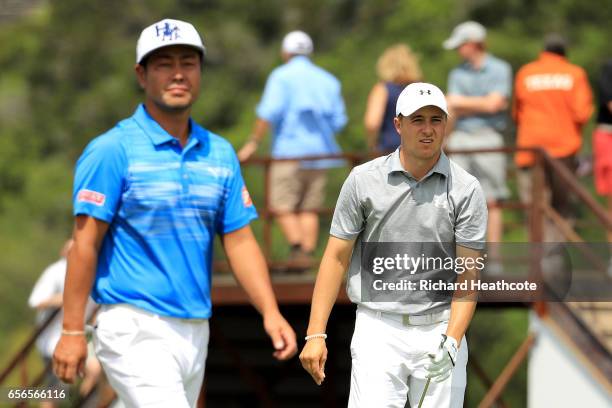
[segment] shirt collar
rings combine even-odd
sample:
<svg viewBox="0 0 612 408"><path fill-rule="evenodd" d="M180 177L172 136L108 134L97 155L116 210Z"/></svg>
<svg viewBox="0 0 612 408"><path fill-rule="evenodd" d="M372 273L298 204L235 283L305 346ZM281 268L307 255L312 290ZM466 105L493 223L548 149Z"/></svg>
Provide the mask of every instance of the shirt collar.
<svg viewBox="0 0 612 408"><path fill-rule="evenodd" d="M448 178L450 171L450 163L448 157L442 151L438 160L434 166L421 180L423 180L427 178L434 173L438 173ZM401 172L414 178L409 172L404 169L401 163L400 158L400 147L398 147L390 156L389 168L388 173L390 174L394 172Z"/></svg>
<svg viewBox="0 0 612 408"><path fill-rule="evenodd" d="M176 138L171 135L158 124L150 115L143 104L139 104L133 116L133 118L143 130L151 139L154 145L159 145L176 140ZM189 117L189 124L190 132L188 144L191 143L192 136L194 136L196 142L202 142L204 137L198 125Z"/></svg>
<svg viewBox="0 0 612 408"><path fill-rule="evenodd" d="M291 57L287 63L310 63L311 61L309 57L304 55L293 55L295 56Z"/></svg>
<svg viewBox="0 0 612 408"><path fill-rule="evenodd" d="M566 59L565 57L558 54L546 51L542 51L540 54L540 59L544 60L553 61L565 61Z"/></svg>
<svg viewBox="0 0 612 408"><path fill-rule="evenodd" d="M489 53L485 53L481 67L477 69L470 62L466 61L463 64L464 68L471 71L485 71L491 65L492 61L492 57Z"/></svg>

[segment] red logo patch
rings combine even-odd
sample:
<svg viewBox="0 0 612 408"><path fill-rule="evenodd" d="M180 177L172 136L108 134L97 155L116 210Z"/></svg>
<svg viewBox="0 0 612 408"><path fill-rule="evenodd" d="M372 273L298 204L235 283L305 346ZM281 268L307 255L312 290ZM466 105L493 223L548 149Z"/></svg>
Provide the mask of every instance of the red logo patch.
<svg viewBox="0 0 612 408"><path fill-rule="evenodd" d="M243 203L245 207L249 207L253 205L253 203L250 195L246 187L247 186L243 186L242 191L242 197Z"/></svg>
<svg viewBox="0 0 612 408"><path fill-rule="evenodd" d="M93 204L98 206L102 206L105 202L106 197L104 194L100 193L90 190L82 189L84 190L80 190L77 196L77 202L85 202Z"/></svg>

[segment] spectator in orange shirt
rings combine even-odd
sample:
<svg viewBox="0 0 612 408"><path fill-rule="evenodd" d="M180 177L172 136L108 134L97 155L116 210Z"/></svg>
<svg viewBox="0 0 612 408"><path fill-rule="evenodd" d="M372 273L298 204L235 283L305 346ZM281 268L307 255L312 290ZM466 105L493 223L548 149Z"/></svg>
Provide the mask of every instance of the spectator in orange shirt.
<svg viewBox="0 0 612 408"><path fill-rule="evenodd" d="M572 170L576 170L576 153L580 150L582 142L581 128L589 119L593 111L592 93L585 71L580 67L569 62L566 58L566 41L556 33L546 36L544 49L538 59L523 66L517 73L515 80L515 95L512 112L513 117L517 124L517 147L541 147L554 158L559 160ZM550 170L546 169L546 179L550 189L546 193L547 199L553 208L566 219L572 217L571 200L562 182ZM535 156L529 152L516 152L515 162L519 169L518 175L519 193L524 202L530 202L532 180L532 168L535 162ZM550 241L554 239L554 231L546 227L545 238Z"/></svg>

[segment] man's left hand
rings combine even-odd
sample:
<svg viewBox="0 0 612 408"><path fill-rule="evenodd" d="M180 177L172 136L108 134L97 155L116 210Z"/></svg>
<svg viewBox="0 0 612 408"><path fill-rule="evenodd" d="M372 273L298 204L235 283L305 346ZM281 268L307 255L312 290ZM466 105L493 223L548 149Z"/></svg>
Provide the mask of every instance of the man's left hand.
<svg viewBox="0 0 612 408"><path fill-rule="evenodd" d="M458 351L458 343L453 337L442 335L442 340L437 350L433 353L429 353L430 363L424 366L428 373L426 378L430 378L437 382L441 382L447 379L451 374L453 368L454 368Z"/></svg>
<svg viewBox="0 0 612 408"><path fill-rule="evenodd" d="M296 334L289 324L279 312L264 315L264 329L271 339L275 350L273 354L274 357L279 360L286 360L294 356L297 351L297 347Z"/></svg>
<svg viewBox="0 0 612 408"><path fill-rule="evenodd" d="M237 153L238 158L240 162L244 162L246 161L257 151L258 147L258 143L254 140L250 140L245 143L245 144Z"/></svg>

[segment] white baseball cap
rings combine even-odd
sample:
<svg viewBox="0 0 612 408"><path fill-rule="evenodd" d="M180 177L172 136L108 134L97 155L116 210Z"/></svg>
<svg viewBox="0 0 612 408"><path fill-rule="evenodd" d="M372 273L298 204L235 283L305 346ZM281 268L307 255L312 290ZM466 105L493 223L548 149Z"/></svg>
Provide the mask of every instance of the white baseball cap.
<svg viewBox="0 0 612 408"><path fill-rule="evenodd" d="M454 49L467 42L473 41L474 42L483 42L486 38L486 30L484 26L477 22L473 21L468 21L460 24L455 27L450 37L442 43L445 49Z"/></svg>
<svg viewBox="0 0 612 408"><path fill-rule="evenodd" d="M138 39L136 53L136 63L139 63L152 52L160 48L173 45L185 45L193 47L200 51L204 56L205 48L199 34L193 25L183 21L171 19L164 19L153 24L145 28Z"/></svg>
<svg viewBox="0 0 612 408"><path fill-rule="evenodd" d="M282 51L291 54L308 55L312 53L313 49L313 44L312 40L309 35L302 31L292 31L285 36L282 42Z"/></svg>
<svg viewBox="0 0 612 408"><path fill-rule="evenodd" d="M448 110L445 95L438 87L429 83L417 82L408 85L403 89L398 98L396 106L396 116L402 115L405 116L409 116L421 108L427 106L435 106L439 108L448 115Z"/></svg>

